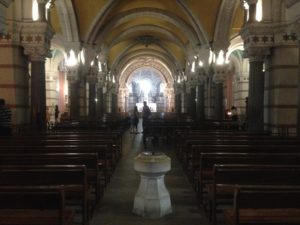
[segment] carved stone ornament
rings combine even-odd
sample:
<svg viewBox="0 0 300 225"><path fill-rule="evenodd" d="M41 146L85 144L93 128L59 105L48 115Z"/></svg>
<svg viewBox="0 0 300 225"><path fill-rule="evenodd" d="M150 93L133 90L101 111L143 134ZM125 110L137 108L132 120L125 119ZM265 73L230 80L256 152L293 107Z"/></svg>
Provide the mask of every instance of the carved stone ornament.
<svg viewBox="0 0 300 225"><path fill-rule="evenodd" d="M244 53L245 55L245 57L249 58L249 61L262 61L264 60L266 56L270 55L270 48L266 47L253 47L251 48L245 49Z"/></svg>
<svg viewBox="0 0 300 225"><path fill-rule="evenodd" d="M215 64L213 67L213 82L217 83L221 83L225 81L226 77L227 74L229 69L229 65L228 64L218 65Z"/></svg>
<svg viewBox="0 0 300 225"><path fill-rule="evenodd" d="M6 16L6 12L8 7L11 2L10 0L0 0L0 35L6 34L7 32Z"/></svg>
<svg viewBox="0 0 300 225"><path fill-rule="evenodd" d="M73 66L75 67L67 67L67 80L70 82L77 82L79 79L79 67L77 66Z"/></svg>
<svg viewBox="0 0 300 225"><path fill-rule="evenodd" d="M98 81L98 76L88 75L86 78L87 82L90 84L96 84Z"/></svg>
<svg viewBox="0 0 300 225"><path fill-rule="evenodd" d="M24 22L22 25L20 37L20 42L21 44L24 48L24 54L28 55L29 56L31 60L45 60L46 57L50 57L51 56L50 51L51 40L54 34L54 32L51 26L46 22L32 21L34 22Z"/></svg>

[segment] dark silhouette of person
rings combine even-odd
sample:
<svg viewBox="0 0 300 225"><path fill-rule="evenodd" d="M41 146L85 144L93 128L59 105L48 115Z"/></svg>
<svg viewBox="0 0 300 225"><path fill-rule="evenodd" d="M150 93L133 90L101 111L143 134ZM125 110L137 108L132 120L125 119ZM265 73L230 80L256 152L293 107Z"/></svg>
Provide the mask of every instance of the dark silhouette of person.
<svg viewBox="0 0 300 225"><path fill-rule="evenodd" d="M60 111L59 110L58 105L55 105L55 124L59 123L58 122L59 115Z"/></svg>
<svg viewBox="0 0 300 225"><path fill-rule="evenodd" d="M6 107L5 101L4 99L0 99L0 135L5 136L7 136L11 135L12 131L11 130L11 117L12 115L11 110L7 105Z"/></svg>

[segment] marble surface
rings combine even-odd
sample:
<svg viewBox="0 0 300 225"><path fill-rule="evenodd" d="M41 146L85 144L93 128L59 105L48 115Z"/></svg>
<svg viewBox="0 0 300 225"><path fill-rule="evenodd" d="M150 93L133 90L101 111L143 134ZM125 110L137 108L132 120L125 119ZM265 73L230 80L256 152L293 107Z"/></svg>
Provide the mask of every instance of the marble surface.
<svg viewBox="0 0 300 225"><path fill-rule="evenodd" d="M133 213L144 217L151 218L160 218L171 213L172 213L172 209L170 195L165 185L164 178L166 172L170 171L171 167L171 159L163 153L157 153L153 154L149 152L143 152L134 158L134 168L140 175L140 183L134 199Z"/></svg>

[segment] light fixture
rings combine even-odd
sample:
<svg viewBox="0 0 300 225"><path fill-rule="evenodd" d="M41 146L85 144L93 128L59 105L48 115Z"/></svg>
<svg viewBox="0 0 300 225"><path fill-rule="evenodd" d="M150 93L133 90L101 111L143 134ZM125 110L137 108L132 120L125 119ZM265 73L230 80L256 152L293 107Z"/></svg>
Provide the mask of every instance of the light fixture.
<svg viewBox="0 0 300 225"><path fill-rule="evenodd" d="M77 65L77 61L78 62L75 55L75 52L71 49L69 53L69 56L66 56L66 65L70 67Z"/></svg>
<svg viewBox="0 0 300 225"><path fill-rule="evenodd" d="M39 13L38 4L37 0L33 0L32 5L32 17L33 21L37 21L39 18Z"/></svg>

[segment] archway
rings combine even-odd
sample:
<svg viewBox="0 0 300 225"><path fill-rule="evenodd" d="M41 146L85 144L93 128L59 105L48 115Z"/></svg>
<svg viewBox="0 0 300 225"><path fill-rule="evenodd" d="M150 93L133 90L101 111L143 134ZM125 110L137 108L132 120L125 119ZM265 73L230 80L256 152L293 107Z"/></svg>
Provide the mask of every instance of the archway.
<svg viewBox="0 0 300 225"><path fill-rule="evenodd" d="M125 66L120 75L119 83L119 87L118 103L119 103L118 107L122 109L126 112L130 112L136 104L140 112L142 108L143 101L147 101L150 107L152 112L169 112L173 111L174 107L174 86L173 88L174 81L170 69L161 61L153 57L141 57L134 59Z"/></svg>

